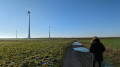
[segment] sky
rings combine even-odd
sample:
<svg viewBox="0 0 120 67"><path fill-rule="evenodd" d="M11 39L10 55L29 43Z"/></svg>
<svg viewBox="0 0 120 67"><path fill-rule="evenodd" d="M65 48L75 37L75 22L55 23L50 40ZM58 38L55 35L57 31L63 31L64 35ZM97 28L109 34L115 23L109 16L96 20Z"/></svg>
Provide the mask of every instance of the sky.
<svg viewBox="0 0 120 67"><path fill-rule="evenodd" d="M33 38L48 37L49 35L49 25L51 28L51 37L92 37L96 36L101 37L120 37L120 0L0 0L0 38L16 38L16 29L18 33L18 38L27 38L28 36L28 27L29 17L27 13L28 9L29 10L31 11L30 15L31 27L31 37Z"/></svg>

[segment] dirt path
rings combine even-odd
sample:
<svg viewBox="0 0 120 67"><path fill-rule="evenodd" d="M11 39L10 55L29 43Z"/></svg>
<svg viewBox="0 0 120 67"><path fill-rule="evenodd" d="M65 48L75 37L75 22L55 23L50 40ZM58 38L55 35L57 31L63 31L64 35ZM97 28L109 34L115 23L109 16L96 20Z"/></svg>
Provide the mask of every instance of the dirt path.
<svg viewBox="0 0 120 67"><path fill-rule="evenodd" d="M86 53L82 52L76 51L73 50L74 47L82 47L80 46L71 45L67 50L65 55L63 61L62 67L92 67L91 59L91 55L90 57L91 53L87 52L88 53L84 52Z"/></svg>
<svg viewBox="0 0 120 67"><path fill-rule="evenodd" d="M93 57L92 53L88 52L84 52L78 51L73 50L73 48L78 47L84 47L81 45L71 45L71 46L67 48L66 54L65 54L62 62L62 66L60 67L93 67L92 65L93 63L92 64L93 58ZM104 63L103 61L104 65L106 64L105 60ZM96 66L97 67L98 67L97 63ZM110 67L112 66L107 66Z"/></svg>

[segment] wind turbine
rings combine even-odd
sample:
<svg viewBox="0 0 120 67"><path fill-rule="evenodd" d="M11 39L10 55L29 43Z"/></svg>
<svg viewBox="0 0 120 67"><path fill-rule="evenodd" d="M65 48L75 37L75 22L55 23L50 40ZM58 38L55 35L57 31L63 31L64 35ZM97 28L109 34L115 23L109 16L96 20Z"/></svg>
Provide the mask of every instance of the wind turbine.
<svg viewBox="0 0 120 67"><path fill-rule="evenodd" d="M49 39L50 37L50 25L49 27Z"/></svg>
<svg viewBox="0 0 120 67"><path fill-rule="evenodd" d="M16 31L16 40L17 38L17 29Z"/></svg>
<svg viewBox="0 0 120 67"><path fill-rule="evenodd" d="M30 39L30 13L31 13L28 9L29 20L29 24L28 27L29 25L28 30L28 39Z"/></svg>

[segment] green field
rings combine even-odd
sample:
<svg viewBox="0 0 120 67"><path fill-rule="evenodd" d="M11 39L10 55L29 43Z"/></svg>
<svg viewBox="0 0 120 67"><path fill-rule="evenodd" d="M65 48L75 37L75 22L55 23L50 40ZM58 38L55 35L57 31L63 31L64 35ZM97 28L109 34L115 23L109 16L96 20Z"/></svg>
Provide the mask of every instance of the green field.
<svg viewBox="0 0 120 67"><path fill-rule="evenodd" d="M53 38L52 38L50 39L29 39L31 40L25 39L0 39L0 67L3 66L3 67L12 66L29 66L29 67L33 66L42 67L40 66L45 67L50 67L48 66L56 67L60 67L61 63L61 61L65 52L66 48L71 45L74 40L74 39L56 38L57 39ZM120 48L119 50L120 46L120 38L102 38L101 41L105 46L106 48L106 50L104 54L104 58L108 61L113 65L118 67L119 65L120 67ZM75 39L77 40L81 42L85 47L89 48L90 42L91 39L82 39L78 38L80 39Z"/></svg>
<svg viewBox="0 0 120 67"><path fill-rule="evenodd" d="M100 38L101 42L107 47L118 49L120 48L120 38ZM90 44L91 42L91 38L88 38L84 39L76 39L82 42L85 42Z"/></svg>
<svg viewBox="0 0 120 67"><path fill-rule="evenodd" d="M71 39L40 39L24 40L20 39L18 40L14 40L16 39L12 40L11 39L9 40L0 40L0 67L3 66L3 67L12 66L38 66L38 67L41 66L45 67L48 66L56 66L54 67L58 66L56 67L60 66L60 63L61 61L65 51L68 46L71 45L72 41Z"/></svg>

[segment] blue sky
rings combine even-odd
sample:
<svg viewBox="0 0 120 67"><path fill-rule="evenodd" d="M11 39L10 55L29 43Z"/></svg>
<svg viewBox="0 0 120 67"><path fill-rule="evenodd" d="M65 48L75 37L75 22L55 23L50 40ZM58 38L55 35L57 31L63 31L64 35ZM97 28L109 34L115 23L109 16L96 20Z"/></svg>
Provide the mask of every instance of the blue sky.
<svg viewBox="0 0 120 67"><path fill-rule="evenodd" d="M21 38L26 38L28 35L28 19L27 12L30 8L31 14L31 37L35 38L44 37L48 37L48 30L49 24L51 27L51 36L54 37L92 37L94 36L103 37L120 36L120 30L119 32L120 26L120 1L118 0L0 0L0 38L15 38L16 36L16 29L18 32L18 37Z"/></svg>

